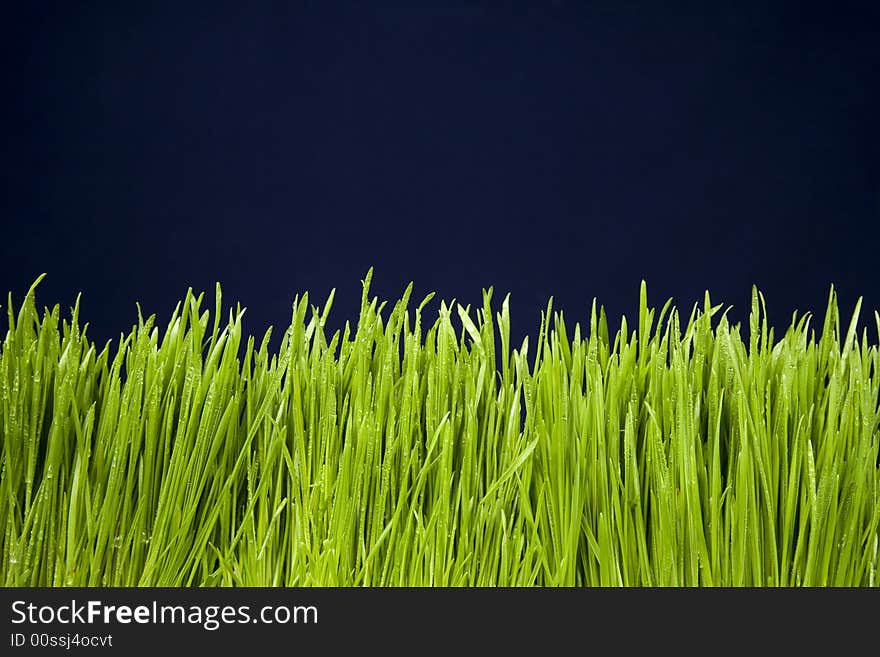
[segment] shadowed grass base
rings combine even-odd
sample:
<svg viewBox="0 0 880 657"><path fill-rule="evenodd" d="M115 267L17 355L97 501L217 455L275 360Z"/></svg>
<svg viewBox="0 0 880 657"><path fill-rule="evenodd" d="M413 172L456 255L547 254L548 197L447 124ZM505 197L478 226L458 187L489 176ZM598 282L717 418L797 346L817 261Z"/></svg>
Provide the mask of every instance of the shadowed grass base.
<svg viewBox="0 0 880 657"><path fill-rule="evenodd" d="M443 304L429 327L407 290L389 312L370 296L367 274L358 326L328 336L324 330L333 295L321 309L310 306L307 294L294 302L292 321L276 353L242 333L242 310L223 311L218 286L214 313L202 309L203 297L188 293L163 332L144 318L118 344L97 348L79 326L78 302L69 321L60 319L60 307L37 313L33 287L16 313L9 297L9 330L0 348L0 583L8 585L374 585L812 585L877 586L880 497L878 388L880 383L879 347L857 332L858 310L843 334L833 290L818 338L807 316L799 317L778 337L768 328L761 295L754 293L747 338L708 299L685 319L668 302L659 312L649 308L643 284L636 325L609 336L605 315L593 305L588 331L568 326L549 304L535 341L511 348L508 303L491 310L491 289L478 310Z"/></svg>

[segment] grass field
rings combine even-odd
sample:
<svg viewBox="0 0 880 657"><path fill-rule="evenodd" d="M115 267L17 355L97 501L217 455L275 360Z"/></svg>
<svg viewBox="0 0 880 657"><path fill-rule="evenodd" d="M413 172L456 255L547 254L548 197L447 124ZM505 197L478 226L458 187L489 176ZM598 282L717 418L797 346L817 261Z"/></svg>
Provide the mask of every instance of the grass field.
<svg viewBox="0 0 880 657"><path fill-rule="evenodd" d="M213 312L202 297L188 292L164 330L140 315L131 331L104 347L90 342L77 308L37 310L34 285L19 306L8 300L8 331L0 348L0 584L15 586L417 585L878 586L880 410L879 315L867 318L877 329L858 331L859 308L842 324L833 290L823 322L795 314L782 332L768 328L761 295L754 293L748 327L733 326L707 293L704 305L681 315L670 303L652 310L643 284L634 326L624 320L615 335L595 301L584 326L568 323L548 305L537 333L519 345L511 345L509 302L493 305L492 291L484 291L481 309L443 303L430 318L408 289L393 306L371 298L367 274L358 324L331 335L326 329L333 295L321 308L298 296L278 350L242 331L242 308L223 308L218 285Z"/></svg>

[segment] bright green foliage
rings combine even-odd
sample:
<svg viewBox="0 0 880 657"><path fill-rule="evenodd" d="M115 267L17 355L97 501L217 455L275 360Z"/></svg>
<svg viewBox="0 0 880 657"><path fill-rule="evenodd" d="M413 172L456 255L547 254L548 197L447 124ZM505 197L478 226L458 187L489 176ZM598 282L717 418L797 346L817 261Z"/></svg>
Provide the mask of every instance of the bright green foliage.
<svg viewBox="0 0 880 657"><path fill-rule="evenodd" d="M203 297L188 293L164 332L144 317L115 346L95 347L79 325L78 304L63 322L58 307L38 314L32 288L16 314L8 301L9 330L0 350L0 585L332 585L619 585L878 586L880 497L878 385L880 381L879 347L857 332L858 310L843 334L833 290L818 341L807 316L796 316L779 340L767 326L762 297L755 291L746 338L708 298L684 320L669 302L658 312L649 308L643 284L637 326L609 335L605 314L593 304L588 330L570 326L548 305L535 342L511 348L508 299L493 311L489 289L479 310L444 303L430 327L407 291L390 312L370 295L367 275L358 325L329 336L324 332L333 295L321 309L310 306L307 294L294 302L292 321L276 353L242 333L242 310L223 311L218 286L214 313L202 309Z"/></svg>

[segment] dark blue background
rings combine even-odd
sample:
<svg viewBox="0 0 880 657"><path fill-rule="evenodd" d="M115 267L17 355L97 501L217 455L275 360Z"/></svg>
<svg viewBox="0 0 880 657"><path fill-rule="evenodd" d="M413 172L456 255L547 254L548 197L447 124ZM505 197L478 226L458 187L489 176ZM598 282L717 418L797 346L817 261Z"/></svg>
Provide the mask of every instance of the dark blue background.
<svg viewBox="0 0 880 657"><path fill-rule="evenodd" d="M540 312L552 294L570 321L586 319L594 295L615 315L636 313L639 279L644 278L657 305L670 296L688 309L707 288L743 320L753 282L765 292L772 320L783 325L795 309L823 312L829 284L836 283L848 313L859 294L871 310L880 306L880 196L878 3L812 5L808 3L653 3L618 0L613 2L253 3L29 3L4 18L4 194L0 248L0 289L21 296L39 272L49 272L37 300L69 305L80 290L93 338L112 338L136 320L135 301L164 320L189 285L212 294L214 280L247 306L249 331L287 324L293 294L309 289L319 300L337 286L336 325L355 315L363 273L374 264L376 293L394 299L412 279L418 297L430 291L475 304L484 285L511 293L515 334L535 333Z"/></svg>

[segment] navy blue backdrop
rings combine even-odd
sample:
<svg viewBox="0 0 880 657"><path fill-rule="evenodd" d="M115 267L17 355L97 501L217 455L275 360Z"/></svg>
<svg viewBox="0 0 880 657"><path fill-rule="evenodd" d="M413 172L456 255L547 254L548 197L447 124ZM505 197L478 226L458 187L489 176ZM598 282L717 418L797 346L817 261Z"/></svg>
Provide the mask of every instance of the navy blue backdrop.
<svg viewBox="0 0 880 657"><path fill-rule="evenodd" d="M48 272L37 300L69 305L80 290L93 338L110 339L136 321L135 301L164 320L188 286L209 292L219 280L228 299L245 303L250 332L287 324L292 296L307 289L320 300L337 286L336 325L354 316L364 271L375 265L374 291L394 299L411 279L419 297L427 292L476 304L485 285L511 294L515 334L535 333L540 312L552 294L570 321L586 319L594 295L615 315L636 313L640 278L658 305L670 296L688 309L707 288L742 320L753 282L765 292L772 321L783 325L795 309L823 312L829 284L837 284L847 313L861 294L870 310L880 306L880 165L878 11L875 4L813 6L809 3L732 3L556 2L312 3L27 3L4 17L4 194L0 235L0 290L21 297L38 273Z"/></svg>

